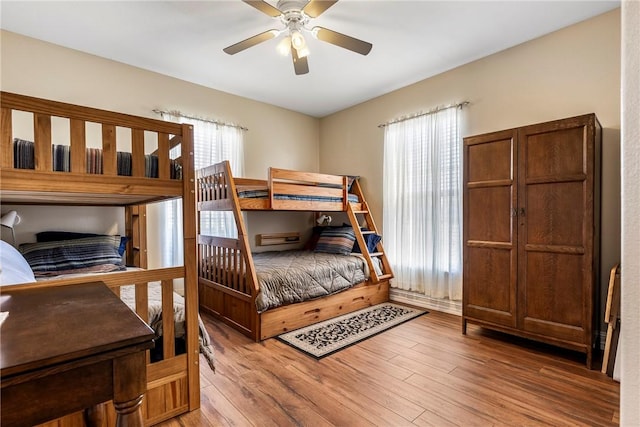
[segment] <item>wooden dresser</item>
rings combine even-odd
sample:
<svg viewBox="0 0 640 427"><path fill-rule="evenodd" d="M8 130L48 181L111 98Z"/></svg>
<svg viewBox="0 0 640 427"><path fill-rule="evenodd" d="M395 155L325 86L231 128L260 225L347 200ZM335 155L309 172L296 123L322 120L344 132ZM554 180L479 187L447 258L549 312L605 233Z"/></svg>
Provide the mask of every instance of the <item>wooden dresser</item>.
<svg viewBox="0 0 640 427"><path fill-rule="evenodd" d="M462 331L466 334L467 322L585 353L587 366L591 369L598 295L599 263L601 128L594 114L575 117L464 138L464 262Z"/></svg>

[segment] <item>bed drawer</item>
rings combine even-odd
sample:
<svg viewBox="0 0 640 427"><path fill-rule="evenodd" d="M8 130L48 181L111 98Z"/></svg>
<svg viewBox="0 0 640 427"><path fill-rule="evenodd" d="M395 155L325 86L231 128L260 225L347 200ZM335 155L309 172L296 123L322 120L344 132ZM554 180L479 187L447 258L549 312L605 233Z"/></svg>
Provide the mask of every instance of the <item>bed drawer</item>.
<svg viewBox="0 0 640 427"><path fill-rule="evenodd" d="M260 339L265 339L299 328L390 300L389 299L389 281L383 281L375 285L367 284L361 284L343 292L319 299L290 305L266 311L261 314L261 334Z"/></svg>

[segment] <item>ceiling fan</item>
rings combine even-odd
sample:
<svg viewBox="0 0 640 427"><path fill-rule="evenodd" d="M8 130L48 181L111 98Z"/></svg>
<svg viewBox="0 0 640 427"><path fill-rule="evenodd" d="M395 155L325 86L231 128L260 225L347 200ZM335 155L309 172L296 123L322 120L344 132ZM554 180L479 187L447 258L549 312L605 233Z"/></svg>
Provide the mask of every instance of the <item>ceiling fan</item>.
<svg viewBox="0 0 640 427"><path fill-rule="evenodd" d="M302 32L308 32L315 38L366 56L372 50L372 44L320 26L308 27L310 20L319 16L339 0L278 0L275 7L263 0L241 0L244 2L267 15L280 20L284 27L280 29L272 29L248 38L223 49L225 53L232 55L285 33L287 34L279 46L279 50L285 48L285 53L291 52L295 74L299 75L309 73L307 57L310 53Z"/></svg>

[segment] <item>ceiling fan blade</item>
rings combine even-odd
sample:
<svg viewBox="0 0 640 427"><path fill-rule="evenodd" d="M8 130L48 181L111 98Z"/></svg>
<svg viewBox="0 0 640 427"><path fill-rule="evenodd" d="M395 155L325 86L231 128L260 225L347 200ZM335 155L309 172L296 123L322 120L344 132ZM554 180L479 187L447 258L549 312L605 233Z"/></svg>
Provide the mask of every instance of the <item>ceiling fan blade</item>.
<svg viewBox="0 0 640 427"><path fill-rule="evenodd" d="M372 44L331 30L321 27L314 27L313 32L318 39L352 51L366 56L372 49Z"/></svg>
<svg viewBox="0 0 640 427"><path fill-rule="evenodd" d="M302 9L305 14L311 18L315 18L321 15L325 11L337 2L339 0L312 0Z"/></svg>
<svg viewBox="0 0 640 427"><path fill-rule="evenodd" d="M291 45L291 51L293 62L295 74L298 75L307 74L309 71L307 57L299 57L296 49Z"/></svg>
<svg viewBox="0 0 640 427"><path fill-rule="evenodd" d="M279 30L269 30L264 32L248 38L242 41L227 47L222 50L229 55L232 55L242 51L253 46L271 39L275 37L279 34Z"/></svg>
<svg viewBox="0 0 640 427"><path fill-rule="evenodd" d="M242 1L260 11L272 17L279 17L282 13L280 10L272 6L268 3L262 0L242 0Z"/></svg>

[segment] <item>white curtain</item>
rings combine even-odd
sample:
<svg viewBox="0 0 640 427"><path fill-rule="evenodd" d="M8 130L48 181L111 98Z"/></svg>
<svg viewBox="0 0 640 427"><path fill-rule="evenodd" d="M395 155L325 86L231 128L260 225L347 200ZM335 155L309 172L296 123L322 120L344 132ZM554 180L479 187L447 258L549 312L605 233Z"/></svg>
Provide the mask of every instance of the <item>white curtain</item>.
<svg viewBox="0 0 640 427"><path fill-rule="evenodd" d="M462 192L461 181L462 141L459 129L461 107L452 107L432 113L390 124L385 127L384 148L383 222L385 250L394 272L393 287L418 292L430 297L457 300L462 299Z"/></svg>
<svg viewBox="0 0 640 427"><path fill-rule="evenodd" d="M226 160L230 162L233 176L244 176L244 157L243 142L244 130L237 126L217 124L210 121L184 117L179 115L164 114L163 118L168 121L190 124L194 126L194 164L195 170ZM161 230L162 262L163 266L183 265L182 208L182 199L163 202L160 218ZM227 237L237 237L237 230L233 216L231 212L201 212L200 233L208 235ZM171 158L180 157L179 146L171 151Z"/></svg>

